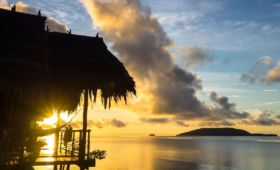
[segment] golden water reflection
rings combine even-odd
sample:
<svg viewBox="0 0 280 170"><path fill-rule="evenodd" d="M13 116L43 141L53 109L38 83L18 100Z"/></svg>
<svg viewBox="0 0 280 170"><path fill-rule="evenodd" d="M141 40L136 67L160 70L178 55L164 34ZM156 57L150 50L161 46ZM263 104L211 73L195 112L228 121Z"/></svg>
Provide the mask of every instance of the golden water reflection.
<svg viewBox="0 0 280 170"><path fill-rule="evenodd" d="M237 138L233 137L198 137L188 138L166 137L154 137L132 138L106 138L96 137L91 139L91 149L107 150L107 157L103 160L97 160L97 167L90 169L107 170L169 170L173 169L180 170L235 170L253 169L255 170L272 169L278 169L280 166L279 160L280 154L280 148L279 137L264 138L260 137ZM72 167L73 170L78 169L78 167ZM263 140L266 142L259 142Z"/></svg>

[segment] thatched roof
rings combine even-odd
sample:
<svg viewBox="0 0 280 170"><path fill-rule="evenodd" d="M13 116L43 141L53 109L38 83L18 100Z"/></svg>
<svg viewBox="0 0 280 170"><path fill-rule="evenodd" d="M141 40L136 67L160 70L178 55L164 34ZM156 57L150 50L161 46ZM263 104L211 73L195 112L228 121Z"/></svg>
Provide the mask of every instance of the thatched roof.
<svg viewBox="0 0 280 170"><path fill-rule="evenodd" d="M81 94L84 90L88 90L93 97L96 98L96 90L101 89L101 98L105 107L110 103L111 99L118 100L123 97L125 100L128 93L136 94L135 87L135 83L123 65L107 48L102 38L82 36L71 34L49 32L45 30L45 17L31 15L0 9L0 69L0 96L2 101L4 100L0 106L1 111L7 112L7 107L11 105L17 105L20 110L15 112L20 112L34 114L38 114L38 112L44 112L44 107L47 109L54 108L58 110L66 110L71 111L75 110L79 103Z"/></svg>

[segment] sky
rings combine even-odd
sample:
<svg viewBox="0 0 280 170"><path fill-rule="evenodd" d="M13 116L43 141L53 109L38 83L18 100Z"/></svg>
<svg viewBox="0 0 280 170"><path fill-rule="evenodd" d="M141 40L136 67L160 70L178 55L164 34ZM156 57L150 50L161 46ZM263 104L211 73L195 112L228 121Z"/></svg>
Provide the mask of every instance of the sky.
<svg viewBox="0 0 280 170"><path fill-rule="evenodd" d="M35 13L39 8L42 13L50 18L47 23L52 31L66 32L69 28L73 34L80 34L90 36L94 36L99 32L112 52L124 63L129 72L135 78L137 89L137 96L131 96L127 105L121 103L113 105L110 110L104 110L100 102L93 104L89 111L89 125L93 130L95 136L146 135L153 133L160 135L173 135L190 130L203 127L231 127L242 128L251 132L272 133L279 133L280 120L280 42L280 0L172 0L103 0L50 0L46 1L30 0L17 1L13 0L0 0L0 6L6 6L17 3L19 10L30 13ZM75 117L73 125L78 126L81 122L81 114ZM77 113L82 111L78 108Z"/></svg>

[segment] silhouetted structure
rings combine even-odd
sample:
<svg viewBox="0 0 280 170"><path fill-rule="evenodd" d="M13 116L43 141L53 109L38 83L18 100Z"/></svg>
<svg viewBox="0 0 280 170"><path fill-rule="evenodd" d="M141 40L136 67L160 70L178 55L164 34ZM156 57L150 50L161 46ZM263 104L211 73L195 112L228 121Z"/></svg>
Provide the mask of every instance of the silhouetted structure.
<svg viewBox="0 0 280 170"><path fill-rule="evenodd" d="M8 131L9 140L7 148L4 152L8 153L16 146L23 146L26 138L26 133L33 122L50 115L53 109L59 111L74 111L80 102L81 94L83 94L84 106L84 111L83 115L84 121L83 125L82 142L85 143L87 127L86 125L88 99L90 96L95 102L98 88L101 92L101 100L105 107L110 106L112 98L116 102L122 98L126 101L126 97L130 93L136 94L135 87L135 83L122 64L107 48L102 38L98 37L91 37L75 35L69 32L69 34L53 32L49 32L45 24L46 18L39 12L37 16L17 12L14 6L12 11L0 9L0 76L0 110L1 114L0 127ZM80 157L81 162L85 155L85 151ZM85 150L85 144L81 147L80 151ZM80 161L81 168L85 168ZM10 141L16 141L13 145Z"/></svg>

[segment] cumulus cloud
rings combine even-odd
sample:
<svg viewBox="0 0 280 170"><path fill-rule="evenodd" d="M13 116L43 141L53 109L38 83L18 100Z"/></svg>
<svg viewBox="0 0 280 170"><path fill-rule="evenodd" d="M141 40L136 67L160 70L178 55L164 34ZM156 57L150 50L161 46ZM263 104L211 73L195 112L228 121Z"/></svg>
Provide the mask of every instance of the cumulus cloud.
<svg viewBox="0 0 280 170"><path fill-rule="evenodd" d="M153 17L149 8L140 4L139 0L107 0L103 1L97 0L80 0L92 18L95 27L99 29L101 33L108 41L112 42L112 48L122 59L129 70L136 79L142 81L148 81L150 85L148 93L153 95L151 102L153 107L152 112L159 114L171 114L178 120L213 117L217 118L242 119L248 116L248 112L240 112L236 111L235 107L229 103L220 103L216 101L219 108L211 108L200 101L196 96L196 91L202 89L202 84L199 76L182 68L174 63L173 58L174 58L168 50L168 48L172 43L155 17ZM199 66L211 61L212 59L205 50L194 47L185 50L185 61L189 68L185 68L189 70L193 67ZM267 58L260 60L265 63ZM157 120L163 122L168 120Z"/></svg>
<svg viewBox="0 0 280 170"><path fill-rule="evenodd" d="M278 64L274 67L266 72L266 73L262 79L262 81L263 81L267 83L280 83L280 62L278 62Z"/></svg>
<svg viewBox="0 0 280 170"><path fill-rule="evenodd" d="M194 70L195 69L198 67L201 67L208 63L212 62L213 58L213 57L209 55L209 52L203 49L201 49L197 47L188 47L186 48L179 53L181 53L180 58L185 66L186 68Z"/></svg>
<svg viewBox="0 0 280 170"><path fill-rule="evenodd" d="M93 20L95 26L99 28L102 34L105 38L113 43L112 47L124 61L130 72L138 79L142 80L144 79L149 81L152 86L150 90L154 97L154 104L153 112L157 113L192 114L203 114L203 106L196 96L196 90L201 88L201 81L198 76L175 65L171 54L167 49L172 43L166 34L156 18L153 17L149 8L141 5L138 0L109 0L105 1L91 0L81 0Z"/></svg>
<svg viewBox="0 0 280 170"><path fill-rule="evenodd" d="M212 115L212 119L228 118L231 119L244 119L249 117L251 115L247 112L240 112L236 110L235 105L234 103L229 102L229 101L228 97L224 96L218 96L217 93L213 92L211 92L209 97L216 105L212 110L213 114Z"/></svg>
<svg viewBox="0 0 280 170"><path fill-rule="evenodd" d="M154 92L156 104L154 111L157 113L165 113L184 114L185 117L191 117L196 116L203 115L205 111L204 105L200 102L196 96L196 90L202 88L201 84L201 80L196 76L191 73L187 72L181 68L176 65L172 71L172 72L167 73L163 76L158 78L158 85Z"/></svg>
<svg viewBox="0 0 280 170"><path fill-rule="evenodd" d="M48 26L49 30L49 31L56 32L61 32L66 33L68 29L68 27L57 20L53 18L49 17L48 17L46 21L46 25ZM38 15L38 9L31 7L24 3L20 1L19 1L15 3L16 7L16 11L30 14L34 15ZM0 6L1 8L10 9L12 5L13 4L8 4L7 1L3 0L0 1Z"/></svg>
<svg viewBox="0 0 280 170"><path fill-rule="evenodd" d="M241 75L240 80L245 82L254 83L258 82L261 79L268 68L268 65L272 63L273 60L271 56L262 56L264 57L260 57L259 59L250 70L249 72Z"/></svg>

